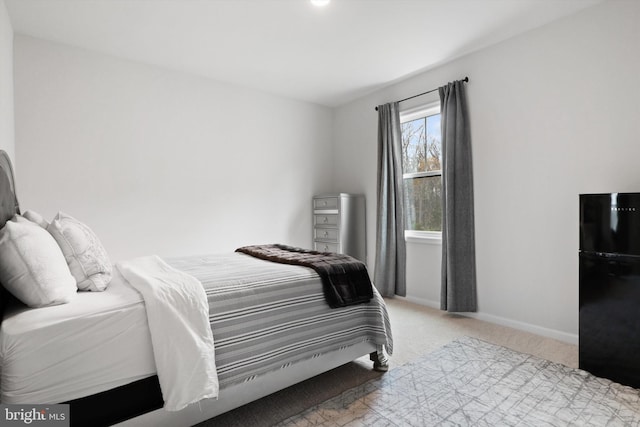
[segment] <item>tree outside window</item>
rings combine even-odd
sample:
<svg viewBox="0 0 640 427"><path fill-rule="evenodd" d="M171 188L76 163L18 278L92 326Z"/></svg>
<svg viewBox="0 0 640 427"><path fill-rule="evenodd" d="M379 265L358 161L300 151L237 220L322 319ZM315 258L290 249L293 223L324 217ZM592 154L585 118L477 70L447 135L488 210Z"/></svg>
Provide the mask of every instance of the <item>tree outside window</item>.
<svg viewBox="0 0 640 427"><path fill-rule="evenodd" d="M403 174L405 190L405 222L407 230L442 232L442 181L441 177L442 151L439 106L434 106L404 117L401 124L403 164Z"/></svg>

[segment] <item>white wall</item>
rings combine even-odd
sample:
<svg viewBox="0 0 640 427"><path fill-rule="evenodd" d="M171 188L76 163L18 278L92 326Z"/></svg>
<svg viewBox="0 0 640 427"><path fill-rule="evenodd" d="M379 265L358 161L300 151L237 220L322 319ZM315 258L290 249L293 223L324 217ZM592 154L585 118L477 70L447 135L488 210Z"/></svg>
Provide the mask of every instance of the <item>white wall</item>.
<svg viewBox="0 0 640 427"><path fill-rule="evenodd" d="M47 218L62 210L86 223L95 230L114 259L154 253L167 256L234 251L240 245L279 242L308 247L311 243L311 199L313 194L329 190L331 185L332 146L331 141L332 113L328 108L278 97L259 92L37 39L17 35L15 42L16 148L18 194L23 208L39 211Z"/></svg>
<svg viewBox="0 0 640 427"><path fill-rule="evenodd" d="M6 151L13 160L14 158L14 129L13 64L13 30L4 0L0 0L0 148Z"/></svg>
<svg viewBox="0 0 640 427"><path fill-rule="evenodd" d="M619 0L608 2L422 74L332 111L325 108L18 35L15 42L15 104L18 192L23 207L40 211L49 218L60 208L93 226L115 259L150 253L165 255L227 251L243 244L278 241L303 246L310 245L310 199L313 194L332 190L366 194L369 263L372 268L375 242L376 120L375 105L412 95L467 75L474 152L476 239L480 315L572 341L577 333L578 283L578 194L584 192L639 191L640 125L640 51L635 44L640 38L640 2ZM432 304L439 300L440 246L408 243L408 296ZM0 6L2 37L11 37L5 10ZM4 41L0 46L3 68L12 56ZM404 108L436 99L434 94L403 104ZM0 85L8 82L3 70Z"/></svg>
<svg viewBox="0 0 640 427"><path fill-rule="evenodd" d="M605 3L394 85L336 110L334 130L336 185L341 191L365 192L368 200L368 252L373 253L375 241L375 201L377 116L373 106L435 88L449 81L469 76L468 91L473 147L479 316L575 342L578 326L578 194L592 192L640 191L640 50L637 45L640 35L640 1L616 1ZM408 243L408 296L426 301L439 301L440 247ZM420 100L426 102L435 98L427 96Z"/></svg>

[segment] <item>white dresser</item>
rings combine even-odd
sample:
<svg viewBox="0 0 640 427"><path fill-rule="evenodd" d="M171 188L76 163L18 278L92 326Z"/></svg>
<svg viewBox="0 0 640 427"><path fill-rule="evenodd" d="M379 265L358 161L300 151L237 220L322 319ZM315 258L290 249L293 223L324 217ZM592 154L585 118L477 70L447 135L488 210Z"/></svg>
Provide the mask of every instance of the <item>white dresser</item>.
<svg viewBox="0 0 640 427"><path fill-rule="evenodd" d="M317 196L313 197L313 240L314 250L325 252L331 252L347 254L366 263L365 196L340 193Z"/></svg>

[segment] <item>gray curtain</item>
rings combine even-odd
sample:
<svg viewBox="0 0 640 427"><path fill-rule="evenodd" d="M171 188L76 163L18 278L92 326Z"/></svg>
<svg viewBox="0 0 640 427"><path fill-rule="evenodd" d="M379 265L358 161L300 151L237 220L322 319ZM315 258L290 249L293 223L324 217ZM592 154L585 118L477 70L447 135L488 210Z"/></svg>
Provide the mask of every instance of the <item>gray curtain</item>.
<svg viewBox="0 0 640 427"><path fill-rule="evenodd" d="M398 102L378 106L378 161L377 184L377 229L374 283L379 291L383 296L406 295L406 253L404 237L403 184L401 134Z"/></svg>
<svg viewBox="0 0 640 427"><path fill-rule="evenodd" d="M442 187L443 206L442 243L442 272L441 309L451 312L477 312L475 248L473 182L471 141L464 81L456 81L439 88L441 107L441 123L443 154Z"/></svg>

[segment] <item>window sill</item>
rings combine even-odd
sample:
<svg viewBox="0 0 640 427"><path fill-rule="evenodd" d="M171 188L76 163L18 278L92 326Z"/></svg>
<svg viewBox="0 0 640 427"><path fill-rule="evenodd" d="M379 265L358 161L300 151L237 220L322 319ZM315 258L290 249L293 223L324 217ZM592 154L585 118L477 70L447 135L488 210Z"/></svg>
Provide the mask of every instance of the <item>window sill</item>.
<svg viewBox="0 0 640 427"><path fill-rule="evenodd" d="M442 245L442 232L425 231L405 230L405 241L409 243L414 243L434 245Z"/></svg>

